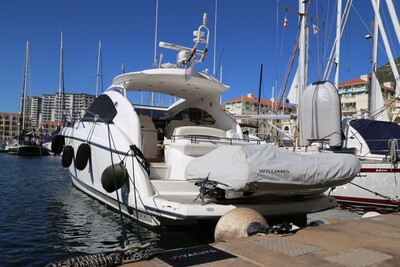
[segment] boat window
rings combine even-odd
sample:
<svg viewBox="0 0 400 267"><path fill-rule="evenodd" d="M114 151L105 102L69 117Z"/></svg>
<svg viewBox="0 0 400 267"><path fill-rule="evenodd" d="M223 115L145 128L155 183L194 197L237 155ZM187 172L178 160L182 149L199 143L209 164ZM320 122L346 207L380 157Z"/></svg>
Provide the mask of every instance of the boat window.
<svg viewBox="0 0 400 267"><path fill-rule="evenodd" d="M122 95L124 95L123 88L119 87L109 87L111 88L107 89L107 91L114 91L120 93Z"/></svg>
<svg viewBox="0 0 400 267"><path fill-rule="evenodd" d="M176 115L173 119L174 120L187 120L192 122L196 125L211 125L215 124L215 120L210 114L205 111L201 109L195 108L190 108L184 110Z"/></svg>
<svg viewBox="0 0 400 267"><path fill-rule="evenodd" d="M85 113L82 119L82 121L91 121L98 120L102 122L108 123L112 121L116 115L117 111L112 100L111 99L108 95L102 94L95 99L89 108Z"/></svg>

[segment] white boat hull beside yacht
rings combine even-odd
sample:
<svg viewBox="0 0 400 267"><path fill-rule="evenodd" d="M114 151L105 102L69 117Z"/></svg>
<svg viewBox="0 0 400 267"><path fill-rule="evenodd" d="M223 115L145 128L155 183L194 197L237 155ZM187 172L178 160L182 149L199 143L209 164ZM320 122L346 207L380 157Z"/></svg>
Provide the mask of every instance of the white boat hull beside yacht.
<svg viewBox="0 0 400 267"><path fill-rule="evenodd" d="M360 173L352 182L340 187L336 187L331 193L338 201L352 204L373 205L396 208L400 208L400 169L398 165L400 158L398 143L400 136L400 127L397 123L384 121L366 119L350 120L345 127L346 142L344 146L352 150L360 159L362 165Z"/></svg>

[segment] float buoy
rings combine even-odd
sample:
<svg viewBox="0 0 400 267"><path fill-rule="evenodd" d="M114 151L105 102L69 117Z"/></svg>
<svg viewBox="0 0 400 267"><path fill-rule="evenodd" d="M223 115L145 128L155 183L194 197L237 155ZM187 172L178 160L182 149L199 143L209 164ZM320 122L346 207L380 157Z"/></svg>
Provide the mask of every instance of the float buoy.
<svg viewBox="0 0 400 267"><path fill-rule="evenodd" d="M113 164L107 167L103 172L101 176L101 182L104 189L109 193L111 193L121 188L127 180L128 178L128 172L126 168L122 162L114 164Z"/></svg>
<svg viewBox="0 0 400 267"><path fill-rule="evenodd" d="M252 232L255 225L257 227L256 231L268 225L265 218L259 213L254 210L247 208L236 208L229 211L221 217L217 223L214 234L215 242L218 242L247 237L251 234L255 233L248 233L248 231Z"/></svg>
<svg viewBox="0 0 400 267"><path fill-rule="evenodd" d="M86 143L82 143L78 148L76 155L75 162L75 166L78 170L82 170L81 171L85 169L88 163L91 153L90 145Z"/></svg>
<svg viewBox="0 0 400 267"><path fill-rule="evenodd" d="M65 145L65 140L64 136L60 135L55 135L52 140L51 146L51 150L54 154L59 155L63 151L64 143Z"/></svg>
<svg viewBox="0 0 400 267"><path fill-rule="evenodd" d="M74 150L72 146L68 145L64 147L62 157L62 166L65 167L69 167L72 163L72 162L74 155Z"/></svg>

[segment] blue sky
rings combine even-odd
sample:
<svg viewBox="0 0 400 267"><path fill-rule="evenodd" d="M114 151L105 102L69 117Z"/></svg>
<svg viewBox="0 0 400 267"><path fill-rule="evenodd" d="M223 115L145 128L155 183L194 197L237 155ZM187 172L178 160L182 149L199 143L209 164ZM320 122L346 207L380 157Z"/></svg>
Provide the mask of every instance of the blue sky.
<svg viewBox="0 0 400 267"><path fill-rule="evenodd" d="M95 94L98 42L102 41L104 90L110 85L114 77L121 73L121 62L124 62L126 72L151 68L154 56L155 0L84 0L2 0L0 4L0 112L19 112L19 103L22 90L25 49L26 40L30 41L30 63L28 87L28 95L39 96L46 93L58 92L60 31L64 30L64 58L65 92ZM224 101L249 93L258 94L260 63L264 63L262 98L271 98L271 89L276 83L281 88L296 38L298 15L277 7L275 0L218 0L217 38L216 57L217 66L222 66L222 77L224 83L231 86L230 90L222 96ZM211 41L206 62L198 66L198 70L208 69L213 72L215 0L159 0L158 40L192 47L192 33L201 23L203 13L208 13L208 25L211 31ZM341 58L342 63L340 80L344 81L358 77L362 74L370 72L372 41L364 39L372 22L373 15L371 3L367 0L354 0L354 5L342 39ZM309 21L310 25L315 24L321 29L317 36L310 33L310 82L318 79L318 70L322 71L333 42L336 0L314 0L310 15L324 22L317 23ZM157 54L164 53L164 61L174 61L176 55L157 46ZM298 0L279 0L279 4L298 10ZM387 62L387 58L380 49L379 66ZM283 29L283 23L285 15L289 22L289 28ZM395 8L400 11L400 1L394 0ZM400 53L398 49L393 52L396 58Z"/></svg>

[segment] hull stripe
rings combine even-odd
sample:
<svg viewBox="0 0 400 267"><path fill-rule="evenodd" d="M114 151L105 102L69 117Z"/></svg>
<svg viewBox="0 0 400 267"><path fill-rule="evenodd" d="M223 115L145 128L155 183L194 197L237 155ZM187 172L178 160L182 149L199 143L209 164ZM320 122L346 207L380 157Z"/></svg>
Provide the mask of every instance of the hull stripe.
<svg viewBox="0 0 400 267"><path fill-rule="evenodd" d="M391 168L361 168L360 172L369 173L400 173L400 168L395 168L397 169Z"/></svg>
<svg viewBox="0 0 400 267"><path fill-rule="evenodd" d="M397 203L389 200L381 199L361 198L354 197L336 196L333 193L332 196L336 198L336 200L340 202L357 203L361 204L378 205L382 206L399 207L400 205L400 203Z"/></svg>

